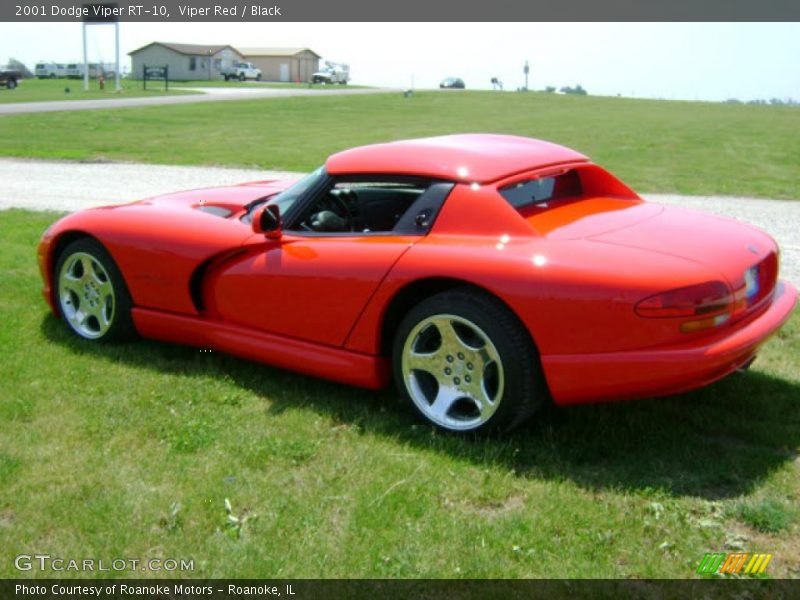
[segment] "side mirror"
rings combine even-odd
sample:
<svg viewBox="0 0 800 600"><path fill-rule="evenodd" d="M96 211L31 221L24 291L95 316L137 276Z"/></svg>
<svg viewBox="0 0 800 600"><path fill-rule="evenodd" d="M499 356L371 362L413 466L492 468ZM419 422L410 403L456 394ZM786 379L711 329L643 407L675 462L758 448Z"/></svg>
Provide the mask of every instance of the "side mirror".
<svg viewBox="0 0 800 600"><path fill-rule="evenodd" d="M253 215L251 225L254 233L262 234L269 239L278 239L282 236L281 227L282 226L279 207L276 205L267 205L258 208Z"/></svg>

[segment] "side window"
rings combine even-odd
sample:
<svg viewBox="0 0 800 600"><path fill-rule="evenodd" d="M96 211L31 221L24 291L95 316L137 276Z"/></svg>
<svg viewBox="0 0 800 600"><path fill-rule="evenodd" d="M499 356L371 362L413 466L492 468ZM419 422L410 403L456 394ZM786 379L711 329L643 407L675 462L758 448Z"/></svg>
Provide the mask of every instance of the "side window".
<svg viewBox="0 0 800 600"><path fill-rule="evenodd" d="M189 70L192 71L196 70L196 57L190 57L189 62Z"/></svg>
<svg viewBox="0 0 800 600"><path fill-rule="evenodd" d="M425 233L453 184L410 178L396 179L359 177L355 179L339 178L313 201L298 219L296 230L323 233L343 233L382 234L393 232L406 234Z"/></svg>

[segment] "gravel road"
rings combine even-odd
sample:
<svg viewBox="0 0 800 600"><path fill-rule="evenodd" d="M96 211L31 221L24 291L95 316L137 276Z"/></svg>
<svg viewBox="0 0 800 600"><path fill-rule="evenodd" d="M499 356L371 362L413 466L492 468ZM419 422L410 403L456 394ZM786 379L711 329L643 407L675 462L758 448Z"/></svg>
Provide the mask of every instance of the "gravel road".
<svg viewBox="0 0 800 600"><path fill-rule="evenodd" d="M175 88L188 90L198 93L172 96L138 97L85 100L69 100L11 103L0 103L0 116L10 114L107 109L159 105L195 103L303 96L352 95L382 93L400 93L400 90L384 88L356 88L338 87L329 89L279 88L210 88Z"/></svg>
<svg viewBox="0 0 800 600"><path fill-rule="evenodd" d="M0 209L16 207L38 210L72 211L92 206L129 201L178 190L231 184L249 181L299 176L299 173L222 168L165 166L122 163L86 163L0 158ZM650 201L687 207L728 216L753 224L769 232L780 244L782 252L782 276L800 285L800 201L773 200L742 197L665 195L661 194L642 194Z"/></svg>

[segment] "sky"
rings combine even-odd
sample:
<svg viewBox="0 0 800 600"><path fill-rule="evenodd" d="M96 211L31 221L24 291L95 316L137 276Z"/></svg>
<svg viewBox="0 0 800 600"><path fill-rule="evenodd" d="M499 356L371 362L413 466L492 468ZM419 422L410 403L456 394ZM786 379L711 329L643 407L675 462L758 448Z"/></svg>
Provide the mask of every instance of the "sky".
<svg viewBox="0 0 800 600"><path fill-rule="evenodd" d="M272 23L172 23L121 23L120 28L122 64L130 66L128 52L153 41L231 45L235 47L308 47L327 59L350 64L352 83L403 88L432 88L447 75L461 77L471 89L491 89L490 79L497 76L509 90L524 86L523 67L527 59L530 66L529 85L530 89L582 85L591 94L694 100L800 98L800 23ZM81 60L81 23L0 23L0 64L12 56L31 66L37 62L73 62ZM112 25L89 27L89 61L113 63L114 41Z"/></svg>

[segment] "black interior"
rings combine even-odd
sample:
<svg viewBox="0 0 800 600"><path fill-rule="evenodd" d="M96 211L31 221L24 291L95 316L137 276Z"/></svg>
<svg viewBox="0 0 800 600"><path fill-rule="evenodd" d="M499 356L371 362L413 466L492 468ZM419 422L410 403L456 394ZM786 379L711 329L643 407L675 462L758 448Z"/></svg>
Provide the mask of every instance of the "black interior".
<svg viewBox="0 0 800 600"><path fill-rule="evenodd" d="M405 212L425 191L424 187L405 185L390 186L377 184L373 186L361 184L351 187L339 184L312 205L301 218L299 224L301 229L309 231L326 232L387 232L392 231Z"/></svg>

